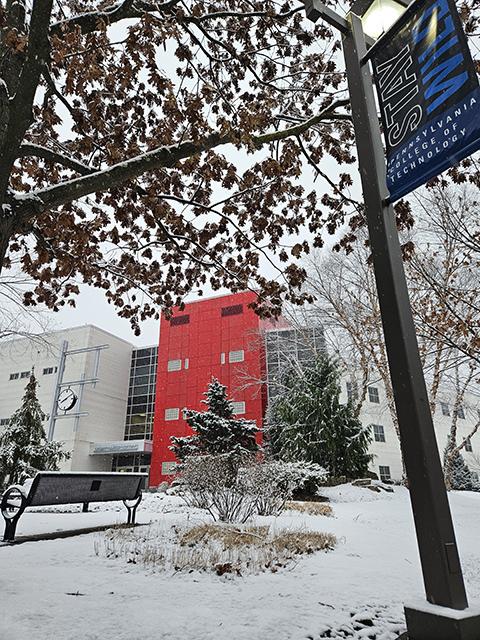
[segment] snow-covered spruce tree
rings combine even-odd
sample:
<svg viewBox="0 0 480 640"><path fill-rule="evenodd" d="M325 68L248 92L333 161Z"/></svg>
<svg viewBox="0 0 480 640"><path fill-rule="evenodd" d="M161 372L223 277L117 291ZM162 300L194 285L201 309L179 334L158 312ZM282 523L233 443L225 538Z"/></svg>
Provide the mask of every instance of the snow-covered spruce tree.
<svg viewBox="0 0 480 640"><path fill-rule="evenodd" d="M471 472L462 455L454 442L452 447L450 435L444 452L444 470L446 486L448 490L477 490L477 485L472 476Z"/></svg>
<svg viewBox="0 0 480 640"><path fill-rule="evenodd" d="M302 461L316 463L327 469L333 477L345 476L350 479L364 476L368 470L368 465L371 460L368 450L371 439L369 429L364 427L355 415L354 407L350 403L345 406L340 404L340 370L337 363L327 356L320 356L309 366L293 369L285 375L284 392L276 398L269 409L268 429L269 451L274 458L290 461Z"/></svg>
<svg viewBox="0 0 480 640"><path fill-rule="evenodd" d="M205 395L206 399L201 402L209 408L203 412L186 410L186 421L194 433L190 436L171 438L172 444L171 449L179 460L183 461L188 457L194 455L210 455L233 454L240 456L250 455L258 451L259 447L256 441L257 426L254 421L234 418L233 407L228 397L226 386L221 384L216 378L212 378Z"/></svg>
<svg viewBox="0 0 480 640"><path fill-rule="evenodd" d="M33 372L26 387L21 406L12 416L8 425L0 434L0 486L4 487L8 484L20 484L40 470L57 470L59 462L69 458L70 454L63 451L61 443L57 442L47 442L45 432L42 425L45 416L42 411L36 395L37 382Z"/></svg>

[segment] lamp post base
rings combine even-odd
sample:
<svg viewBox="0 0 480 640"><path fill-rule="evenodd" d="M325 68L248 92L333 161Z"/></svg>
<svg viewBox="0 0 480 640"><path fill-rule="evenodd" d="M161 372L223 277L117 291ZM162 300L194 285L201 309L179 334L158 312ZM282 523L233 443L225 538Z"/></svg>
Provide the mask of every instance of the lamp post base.
<svg viewBox="0 0 480 640"><path fill-rule="evenodd" d="M470 607L464 610L456 610L430 604L426 602L416 606L405 606L405 614L408 631L400 636L397 640L480 640L480 609Z"/></svg>

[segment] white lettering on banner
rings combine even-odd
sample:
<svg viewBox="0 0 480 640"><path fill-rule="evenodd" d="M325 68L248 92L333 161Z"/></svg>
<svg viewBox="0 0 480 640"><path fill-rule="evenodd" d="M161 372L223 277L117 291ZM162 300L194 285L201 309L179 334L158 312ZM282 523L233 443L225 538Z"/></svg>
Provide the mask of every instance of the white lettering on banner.
<svg viewBox="0 0 480 640"><path fill-rule="evenodd" d="M458 123L454 121L477 104L477 100L472 96L468 101L464 102L461 107L454 110L453 115L449 115L435 122L431 123L422 130L389 161L387 169L388 178L393 183L401 179L411 171L413 171L421 164L454 145L466 135L467 131L465 127L459 129Z"/></svg>

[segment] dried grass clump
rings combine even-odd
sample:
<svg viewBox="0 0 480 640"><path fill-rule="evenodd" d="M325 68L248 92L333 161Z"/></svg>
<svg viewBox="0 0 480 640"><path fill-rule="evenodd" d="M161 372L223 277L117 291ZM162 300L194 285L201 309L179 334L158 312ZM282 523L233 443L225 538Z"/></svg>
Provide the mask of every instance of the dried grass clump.
<svg viewBox="0 0 480 640"><path fill-rule="evenodd" d="M121 558L131 564L141 565L146 568L179 572L186 571L213 571L220 575L227 573L239 575L256 574L266 571L276 571L298 561L299 556L333 549L337 540L332 534L299 530L277 529L266 526L239 526L216 523L202 524L186 527L170 526L160 523L153 523L149 526L126 529L111 529L95 539L95 553L100 556L117 559Z"/></svg>
<svg viewBox="0 0 480 640"><path fill-rule="evenodd" d="M257 546L264 543L268 534L269 526L254 526L238 528L222 526L210 523L198 525L187 531L178 539L181 546L191 546L210 541L216 541L222 544L225 549L255 545Z"/></svg>
<svg viewBox="0 0 480 640"><path fill-rule="evenodd" d="M293 501L286 503L286 509L291 510L297 511L302 513L306 513L310 515L333 516L333 511L331 506L327 504L318 502L303 502Z"/></svg>
<svg viewBox="0 0 480 640"><path fill-rule="evenodd" d="M300 531L285 531L276 536L271 542L277 550L285 554L289 552L293 554L310 554L322 550L332 550L336 544L336 538L332 533Z"/></svg>

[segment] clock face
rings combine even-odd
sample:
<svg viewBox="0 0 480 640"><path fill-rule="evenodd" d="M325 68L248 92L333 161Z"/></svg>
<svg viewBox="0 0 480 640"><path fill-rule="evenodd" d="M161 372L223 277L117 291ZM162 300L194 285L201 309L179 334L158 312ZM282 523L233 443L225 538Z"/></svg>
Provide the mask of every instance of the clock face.
<svg viewBox="0 0 480 640"><path fill-rule="evenodd" d="M60 392L57 404L59 409L63 411L68 411L74 407L77 401L77 396L71 388L67 388Z"/></svg>

